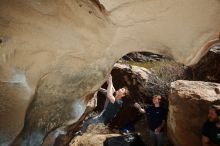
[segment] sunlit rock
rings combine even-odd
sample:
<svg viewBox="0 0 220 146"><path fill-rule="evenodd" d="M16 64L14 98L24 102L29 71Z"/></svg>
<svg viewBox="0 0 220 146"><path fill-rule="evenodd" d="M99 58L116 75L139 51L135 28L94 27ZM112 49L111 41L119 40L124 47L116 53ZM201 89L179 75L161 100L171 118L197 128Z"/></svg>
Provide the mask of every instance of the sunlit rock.
<svg viewBox="0 0 220 146"><path fill-rule="evenodd" d="M220 49L220 43L216 43L216 44L210 47L211 48L209 52L204 56L201 59L198 63L192 66L193 76L194 80L197 80L206 81L220 83Z"/></svg>
<svg viewBox="0 0 220 146"><path fill-rule="evenodd" d="M179 80L172 83L171 88L171 92L169 96L169 107L168 122L167 120L168 126L168 135L171 140L175 146L201 146L201 138L202 134L201 133L203 125L207 119L208 111L210 105L220 103L220 84L212 83L208 82L190 81Z"/></svg>

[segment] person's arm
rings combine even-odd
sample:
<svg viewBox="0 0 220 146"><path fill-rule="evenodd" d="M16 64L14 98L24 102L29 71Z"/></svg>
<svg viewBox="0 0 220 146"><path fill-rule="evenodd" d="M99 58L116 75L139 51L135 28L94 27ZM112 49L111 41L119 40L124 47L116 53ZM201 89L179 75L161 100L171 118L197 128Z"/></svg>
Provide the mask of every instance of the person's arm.
<svg viewBox="0 0 220 146"><path fill-rule="evenodd" d="M210 142L209 138L203 135L202 138L202 146L212 146L212 144Z"/></svg>
<svg viewBox="0 0 220 146"><path fill-rule="evenodd" d="M106 96L107 94L107 89L101 88L100 87L99 92L100 92ZM112 91L114 94L115 90L115 89L112 85Z"/></svg>
<svg viewBox="0 0 220 146"><path fill-rule="evenodd" d="M99 91L100 92L104 94L107 94L107 90L103 88L100 88Z"/></svg>
<svg viewBox="0 0 220 146"><path fill-rule="evenodd" d="M108 81L107 93L107 97L110 101L112 103L116 102L115 101L115 97L113 95L113 87L114 89L112 81L112 77L110 74Z"/></svg>
<svg viewBox="0 0 220 146"><path fill-rule="evenodd" d="M164 128L165 124L165 120L163 120L160 126L157 128L155 130L156 133L160 133L161 129Z"/></svg>
<svg viewBox="0 0 220 146"><path fill-rule="evenodd" d="M112 92L114 93L116 91L113 85L112 86Z"/></svg>
<svg viewBox="0 0 220 146"><path fill-rule="evenodd" d="M160 133L161 129L163 129L165 127L166 119L166 113L167 113L164 108L161 107L161 115L160 115L162 119L162 123L155 129L155 133Z"/></svg>
<svg viewBox="0 0 220 146"><path fill-rule="evenodd" d="M210 126L213 126L209 124L212 124L208 121L205 121L207 122L203 125L202 132L202 140L201 138L202 142L202 146L213 146L215 145L211 143L213 142L211 142L209 137L210 133Z"/></svg>
<svg viewBox="0 0 220 146"><path fill-rule="evenodd" d="M135 102L134 107L138 109L140 113L146 113L145 109L144 109L139 105L141 104L136 103Z"/></svg>

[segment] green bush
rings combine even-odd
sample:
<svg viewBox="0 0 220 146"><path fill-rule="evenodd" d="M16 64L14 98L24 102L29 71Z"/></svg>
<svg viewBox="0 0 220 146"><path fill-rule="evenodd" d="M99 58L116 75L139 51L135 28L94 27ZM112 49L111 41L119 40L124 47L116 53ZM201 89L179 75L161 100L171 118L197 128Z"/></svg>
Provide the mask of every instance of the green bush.
<svg viewBox="0 0 220 146"><path fill-rule="evenodd" d="M170 83L177 80L181 79L185 79L186 77L185 73L185 69L184 65L178 63L174 61L164 61L166 62L161 62L160 65L153 67L152 70L160 79L168 83Z"/></svg>
<svg viewBox="0 0 220 146"><path fill-rule="evenodd" d="M142 67L149 69L154 67L159 66L162 64L162 61L147 62L140 62L130 61L126 61L121 63L137 66Z"/></svg>

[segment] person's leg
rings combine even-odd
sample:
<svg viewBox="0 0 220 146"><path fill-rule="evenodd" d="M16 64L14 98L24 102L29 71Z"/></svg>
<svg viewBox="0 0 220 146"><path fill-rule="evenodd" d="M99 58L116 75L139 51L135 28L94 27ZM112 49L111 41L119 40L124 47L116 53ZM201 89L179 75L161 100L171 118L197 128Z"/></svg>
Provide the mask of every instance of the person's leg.
<svg viewBox="0 0 220 146"><path fill-rule="evenodd" d="M154 132L155 131L149 130L150 142L150 146L156 146L156 136Z"/></svg>
<svg viewBox="0 0 220 146"><path fill-rule="evenodd" d="M157 146L163 146L164 144L164 133L162 132L158 134L156 134L156 138Z"/></svg>
<svg viewBox="0 0 220 146"><path fill-rule="evenodd" d="M98 123L99 121L99 117L94 117L92 118L91 118L85 121L83 124L82 128L80 130L82 133L86 132L87 129L90 124Z"/></svg>

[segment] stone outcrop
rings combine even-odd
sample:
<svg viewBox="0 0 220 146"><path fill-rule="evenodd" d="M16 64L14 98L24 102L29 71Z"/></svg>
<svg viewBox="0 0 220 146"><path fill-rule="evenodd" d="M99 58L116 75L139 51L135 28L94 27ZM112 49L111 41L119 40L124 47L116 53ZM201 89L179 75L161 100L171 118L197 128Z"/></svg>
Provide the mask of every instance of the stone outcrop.
<svg viewBox="0 0 220 146"><path fill-rule="evenodd" d="M201 130L204 123L207 119L208 108L212 104L220 104L220 84L212 83L208 82L190 81L179 80L172 83L171 86L171 92L169 96L169 103L168 126L168 133L169 137L172 141L175 146L201 146Z"/></svg>
<svg viewBox="0 0 220 146"><path fill-rule="evenodd" d="M171 58L165 56L152 53L148 52L132 52L134 53L130 53L122 57L120 60L124 61L128 61L143 62L149 62L158 61L167 60L171 60Z"/></svg>
<svg viewBox="0 0 220 146"><path fill-rule="evenodd" d="M62 125L70 120L77 121L82 114L86 104L84 97L98 89L105 80L113 65L119 58L128 53L134 51L147 51L170 56L179 61L187 64L197 62L207 51L206 43L218 37L220 21L220 14L219 12L220 2L215 0L193 0L187 1L183 0L179 1L168 0L148 1L130 1L132 0L120 1L116 0L110 1L101 1L103 6L96 0L38 0L34 1L18 0L1 0L0 5L0 67L1 81L10 81L12 77L11 72L20 70L23 73L29 87L34 96L29 96L28 101L25 106L29 107L26 114L24 127L17 139L20 139L19 144L31 143L33 145L40 145L44 136L49 132ZM14 122L20 122L24 120L22 116ZM39 136L41 140L35 141ZM22 104L23 98L19 98Z"/></svg>
<svg viewBox="0 0 220 146"><path fill-rule="evenodd" d="M0 82L0 138L0 145L5 146L7 146L22 129L24 122L25 114L26 109L27 111L27 106L29 102L30 91L26 88L25 84L22 83L22 80L17 80L19 79L15 77L13 80L6 82Z"/></svg>
<svg viewBox="0 0 220 146"><path fill-rule="evenodd" d="M210 47L210 51L203 57L201 59L198 63L193 66L192 67L193 75L193 79L196 80L206 81L220 83L220 43L218 43Z"/></svg>
<svg viewBox="0 0 220 146"><path fill-rule="evenodd" d="M70 144L68 145L73 146L103 146L103 144L106 139L106 138L115 136L119 136L121 134L112 133L114 132L109 131L108 127L103 124L99 124L95 125L93 124L89 126L87 132L81 136L78 136L73 139L72 140Z"/></svg>

